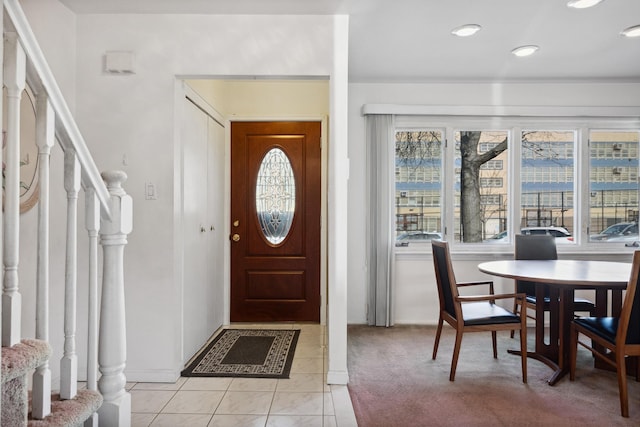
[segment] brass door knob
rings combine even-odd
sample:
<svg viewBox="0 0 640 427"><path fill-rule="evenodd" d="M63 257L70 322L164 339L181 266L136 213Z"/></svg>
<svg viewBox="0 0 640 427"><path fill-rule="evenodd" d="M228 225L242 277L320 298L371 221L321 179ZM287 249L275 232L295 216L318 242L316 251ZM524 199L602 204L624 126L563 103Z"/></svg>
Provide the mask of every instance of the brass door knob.
<svg viewBox="0 0 640 427"><path fill-rule="evenodd" d="M236 233L237 234L233 234L232 239L234 242L238 242L240 239L240 235Z"/></svg>

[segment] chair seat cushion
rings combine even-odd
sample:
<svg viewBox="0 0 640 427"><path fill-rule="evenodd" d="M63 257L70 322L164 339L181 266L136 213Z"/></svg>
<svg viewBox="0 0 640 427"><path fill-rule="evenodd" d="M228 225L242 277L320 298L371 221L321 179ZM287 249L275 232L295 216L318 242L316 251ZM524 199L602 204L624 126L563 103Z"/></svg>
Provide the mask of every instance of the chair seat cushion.
<svg viewBox="0 0 640 427"><path fill-rule="evenodd" d="M574 311L585 312L591 312L595 308L595 304L589 300L584 298L576 297L574 300ZM535 305L537 301L536 296L526 295L526 301L531 304ZM549 311L550 301L550 297L544 297L544 307L545 311Z"/></svg>
<svg viewBox="0 0 640 427"><path fill-rule="evenodd" d="M520 318L513 313L497 305L486 302L475 302L471 303L463 303L462 308L463 316L465 325L475 325L498 324L520 323Z"/></svg>
<svg viewBox="0 0 640 427"><path fill-rule="evenodd" d="M619 318L615 317L581 317L574 320L575 323L594 334L612 343L615 343L616 334L618 327L618 322Z"/></svg>

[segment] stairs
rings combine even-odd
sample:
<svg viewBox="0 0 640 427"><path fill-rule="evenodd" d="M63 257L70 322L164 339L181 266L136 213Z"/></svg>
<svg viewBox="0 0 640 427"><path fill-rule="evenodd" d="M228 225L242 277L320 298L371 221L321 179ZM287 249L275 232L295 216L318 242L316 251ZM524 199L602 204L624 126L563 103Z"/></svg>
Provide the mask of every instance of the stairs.
<svg viewBox="0 0 640 427"><path fill-rule="evenodd" d="M42 420L30 420L30 397L28 391L27 375L31 374L36 368L47 361L50 355L50 349L47 342L39 340L23 339L21 342L11 347L2 348L1 410L3 426L79 426L102 406L103 397L97 391L85 390L79 391L75 398L68 400L61 400L57 394L52 395L51 414Z"/></svg>
<svg viewBox="0 0 640 427"><path fill-rule="evenodd" d="M34 420L29 417L27 426L32 427L47 427L70 426L80 426L99 409L103 401L102 395L98 391L84 390L79 390L77 394L73 399L67 400L61 400L58 394L52 394L51 410L51 414L42 420Z"/></svg>

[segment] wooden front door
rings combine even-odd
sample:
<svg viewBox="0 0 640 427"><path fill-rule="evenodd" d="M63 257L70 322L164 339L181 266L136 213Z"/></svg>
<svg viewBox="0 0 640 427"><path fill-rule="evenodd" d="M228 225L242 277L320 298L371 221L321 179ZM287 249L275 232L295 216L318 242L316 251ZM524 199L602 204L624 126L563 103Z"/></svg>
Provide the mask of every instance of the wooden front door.
<svg viewBox="0 0 640 427"><path fill-rule="evenodd" d="M231 321L320 321L320 259L321 159L320 122L234 122L231 126L231 306L230 315Z"/></svg>

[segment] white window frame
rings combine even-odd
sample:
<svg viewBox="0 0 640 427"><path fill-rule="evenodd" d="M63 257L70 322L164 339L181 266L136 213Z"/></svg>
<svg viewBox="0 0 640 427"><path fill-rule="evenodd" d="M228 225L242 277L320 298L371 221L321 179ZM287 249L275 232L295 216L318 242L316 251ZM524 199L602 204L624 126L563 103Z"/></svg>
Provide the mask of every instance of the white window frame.
<svg viewBox="0 0 640 427"><path fill-rule="evenodd" d="M395 131L426 129L442 129L445 139L442 167L441 230L445 239L449 240L453 250L463 253L487 252L487 244L460 243L452 240L452 235L454 220L453 204L455 176L454 172L454 132L460 130L473 129L510 131L510 145L508 149L508 216L507 227L508 235L514 237L514 212L520 212L521 202L521 139L522 130L556 130L563 131L572 130L576 132L576 144L574 148L574 238L575 244L563 245L559 246L559 252L576 253L602 252L611 253L627 253L621 245L597 243L589 241L589 193L590 185L589 174L590 162L589 135L591 131L607 130L614 131L640 130L640 114L632 117L617 116L615 107L609 110L605 109L604 117L584 117L578 116L585 108L570 113L572 107L566 107L565 113L560 117L532 115L534 116L469 115L401 114L395 116ZM430 251L430 245L416 245L398 249L399 253L413 253ZM506 244L492 245L491 252L513 253L513 237ZM436 107L426 107L415 109L428 111ZM366 114L367 108L363 108Z"/></svg>

